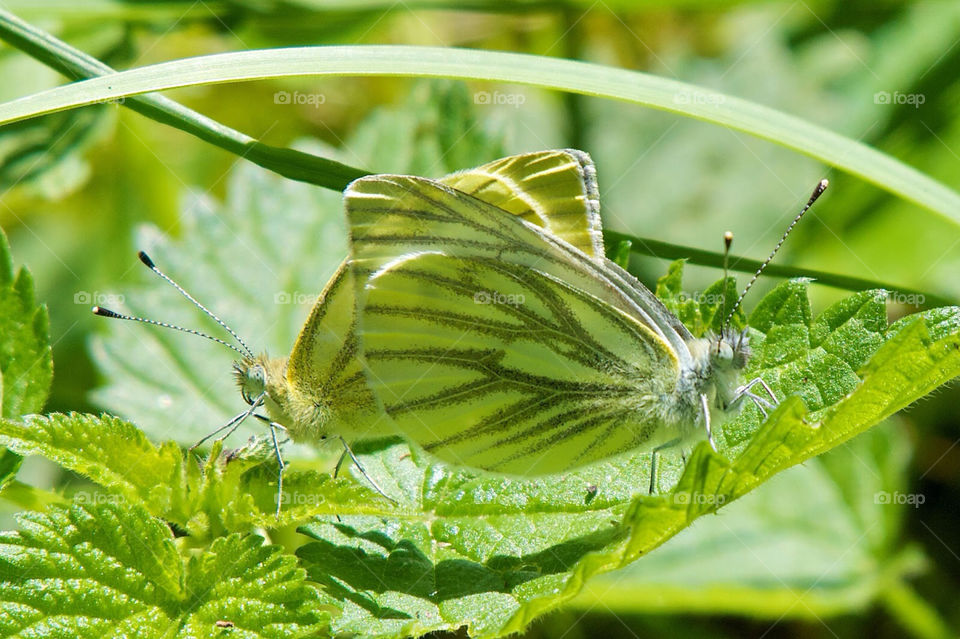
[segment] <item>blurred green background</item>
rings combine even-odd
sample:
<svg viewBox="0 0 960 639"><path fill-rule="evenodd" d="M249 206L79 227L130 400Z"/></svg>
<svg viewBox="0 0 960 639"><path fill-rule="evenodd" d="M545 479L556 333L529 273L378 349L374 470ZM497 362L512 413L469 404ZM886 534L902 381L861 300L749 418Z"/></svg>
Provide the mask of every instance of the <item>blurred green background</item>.
<svg viewBox="0 0 960 639"><path fill-rule="evenodd" d="M469 3L281 0L178 2L8 0L0 5L119 69L212 52L307 44L412 44L471 47L582 59L678 79L772 106L876 147L951 186L960 184L960 24L959 3L845 2L568 2ZM932 213L766 141L682 117L613 102L477 83L458 90L410 80L366 78L245 83L169 92L185 105L273 145L322 144L337 148L340 161L377 172L410 170L431 176L507 153L568 146L587 150L597 161L605 228L699 248L718 250L724 230L734 230L736 253L764 258L821 176L831 178L832 188L788 241L778 261L932 291L960 301L960 228ZM593 584L572 608L543 619L528 631L531 637L792 636L939 636L960 625L960 460L955 390L951 388L818 461L793 471L689 530L628 570ZM240 159L113 104L58 114L0 129L0 225L9 235L16 259L30 268L51 314L56 376L48 411L98 411L90 392L105 380L90 356L91 335L105 331L88 307L145 279L135 255L135 228L146 222L176 237L181 231L181 201L190 191L223 201ZM62 83L63 78L15 50L0 44L0 99L8 100ZM416 147L423 128L443 128L446 106L437 91L468 97L469 125L439 158ZM631 269L651 286L667 262L634 256ZM877 490L923 497L921 505L877 503ZM688 268L690 291L718 278L715 270ZM844 293L813 286L815 312ZM919 309L911 304L890 304L891 319ZM315 97L286 103L281 94Z"/></svg>

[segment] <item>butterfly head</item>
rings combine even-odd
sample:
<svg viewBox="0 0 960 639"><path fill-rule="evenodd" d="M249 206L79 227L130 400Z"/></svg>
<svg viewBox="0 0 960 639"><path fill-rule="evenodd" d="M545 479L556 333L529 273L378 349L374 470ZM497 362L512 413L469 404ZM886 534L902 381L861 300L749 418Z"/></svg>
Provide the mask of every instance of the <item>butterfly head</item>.
<svg viewBox="0 0 960 639"><path fill-rule="evenodd" d="M750 356L749 337L746 330L740 331L733 330L728 328L721 331L721 333L710 338L711 342L710 362L712 369L718 372L730 371L739 372L746 366Z"/></svg>
<svg viewBox="0 0 960 639"><path fill-rule="evenodd" d="M242 396L246 404L253 405L259 398L267 407L271 413L275 405L283 403L283 396L286 389L284 382L284 376L286 365L286 359L270 359L265 353L255 357L245 357L234 364L234 374Z"/></svg>
<svg viewBox="0 0 960 639"><path fill-rule="evenodd" d="M725 407L732 403L735 398L740 375L750 359L751 351L749 345L749 337L746 330L738 331L727 328L723 330L718 334L708 336L709 344L709 378L713 384L720 406Z"/></svg>

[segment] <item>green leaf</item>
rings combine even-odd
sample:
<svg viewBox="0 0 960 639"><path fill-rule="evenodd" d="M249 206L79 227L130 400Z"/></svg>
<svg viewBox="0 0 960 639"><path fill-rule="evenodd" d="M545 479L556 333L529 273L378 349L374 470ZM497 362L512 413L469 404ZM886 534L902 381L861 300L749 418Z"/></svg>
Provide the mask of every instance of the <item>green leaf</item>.
<svg viewBox="0 0 960 639"><path fill-rule="evenodd" d="M32 278L29 272L22 268L15 274L9 245L5 235L0 229L0 377L1 383L2 417L13 417L23 414L40 412L49 393L53 372L52 354L49 339L49 326L46 306L36 304Z"/></svg>
<svg viewBox="0 0 960 639"><path fill-rule="evenodd" d="M608 244L605 250L607 257L612 261L625 270L628 270L631 249L633 244L631 240L620 240Z"/></svg>
<svg viewBox="0 0 960 639"><path fill-rule="evenodd" d="M150 509L156 515L181 523L188 519L186 502L188 487L183 455L177 445L167 444L158 448L149 442L144 433L129 423L115 417L74 414L67 415L56 414L49 416L35 416L22 421L0 420L0 444L23 456L40 455L109 489L113 499L118 498ZM77 499L95 502L99 496L83 493Z"/></svg>
<svg viewBox="0 0 960 639"><path fill-rule="evenodd" d="M90 168L82 154L112 126L113 118L105 104L81 111L57 114L22 122L9 127L0 128L0 188L7 194L18 186L48 199L64 197L83 185L90 174ZM11 100L30 92L47 89L60 83L62 79L52 70L38 69L34 61L7 48L0 57L0 74L6 81L0 87L0 100ZM123 48L120 44L126 35L122 25L94 20L70 30L70 40L105 57L116 59ZM63 24L55 24L54 28L63 30Z"/></svg>
<svg viewBox="0 0 960 639"><path fill-rule="evenodd" d="M257 450L241 449L222 455L220 446L215 447L202 468L171 441L157 448L133 425L115 417L72 414L30 418L23 422L0 420L0 443L20 455L40 455L71 471L86 477L107 490L102 492L78 491L74 497L81 503L124 501L145 509L155 516L174 523L191 536L196 543L236 531L249 531L259 526L282 526L305 521L317 514L391 512L391 505L368 486L345 479L334 480L311 469L292 468L285 472L281 516L276 519L277 489L277 468L271 447L261 447Z"/></svg>
<svg viewBox="0 0 960 639"><path fill-rule="evenodd" d="M0 187L6 191L18 186L28 186L50 200L65 196L83 184L89 175L89 168L80 155L96 139L97 133L103 129L106 114L105 107L96 107L73 113L55 114L19 123L0 129Z"/></svg>
<svg viewBox="0 0 960 639"><path fill-rule="evenodd" d="M294 558L264 544L260 537L235 535L219 539L186 561L179 555L171 529L138 507L121 501L114 503L88 504L49 508L46 513L27 513L20 516L21 531L0 534L0 597L4 602L4 613L0 617L0 632L5 636L70 636L206 637L223 636L215 624L219 621L233 622L236 631L250 637L308 637L327 631L328 614L320 610L321 594L304 580L304 572L296 567Z"/></svg>
<svg viewBox="0 0 960 639"><path fill-rule="evenodd" d="M777 620L786 616L813 620L864 609L883 595L888 584L899 582L924 567L924 558L914 549L900 550L901 522L908 503L883 503L889 496L912 497L906 485L906 471L913 447L901 424L888 422L803 466L792 468L728 507L717 517L707 517L684 531L663 548L629 567L589 581L582 594L570 604L576 609L590 609L599 605L618 614L689 612L743 615Z"/></svg>
<svg viewBox="0 0 960 639"><path fill-rule="evenodd" d="M735 278L729 278L716 282L703 291L690 294L684 292L682 283L685 260L676 260L669 265L667 273L658 280L656 294L671 312L679 318L695 336L701 336L708 332L719 333L725 326L726 318L734 308L738 298ZM730 320L734 328L742 328L746 323L742 308L737 308Z"/></svg>
<svg viewBox="0 0 960 639"><path fill-rule="evenodd" d="M0 228L0 408L0 417L14 417L22 414L40 412L49 394L53 371L52 354L49 338L49 325L46 306L36 304L32 279L28 271L21 269L15 276L12 256L6 235ZM1 450L0 455L0 490L6 489L15 478L23 458L9 450Z"/></svg>

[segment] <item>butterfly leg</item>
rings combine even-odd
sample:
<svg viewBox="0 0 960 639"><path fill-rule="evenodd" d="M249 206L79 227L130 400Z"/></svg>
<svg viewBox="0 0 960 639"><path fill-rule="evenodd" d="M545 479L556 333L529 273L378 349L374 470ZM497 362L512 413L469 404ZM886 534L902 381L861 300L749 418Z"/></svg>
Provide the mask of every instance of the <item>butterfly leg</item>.
<svg viewBox="0 0 960 639"><path fill-rule="evenodd" d="M651 459L650 476L648 494L652 495L658 493L658 487L659 451L676 446L681 442L680 438L676 438L654 448L651 452Z"/></svg>
<svg viewBox="0 0 960 639"><path fill-rule="evenodd" d="M738 398L746 396L756 403L760 401L764 402L767 407L771 408L779 403L775 394L767 383L762 378L757 377L736 389L735 394ZM770 398L772 402L758 396L752 392L753 386L760 385Z"/></svg>
<svg viewBox="0 0 960 639"><path fill-rule="evenodd" d="M778 403L776 396L772 390L763 379L758 377L737 388L734 393L734 398L726 407L728 410L736 407L742 400L746 398L751 400L765 417L768 415L768 411L774 409ZM770 399L756 394L752 390L755 385L760 385L769 395Z"/></svg>
<svg viewBox="0 0 960 639"><path fill-rule="evenodd" d="M226 434L218 438L220 442L228 437L263 403L264 394L260 394L251 404L249 408L230 419L226 424L208 434L191 446L188 450L192 451L214 436L223 431L228 430Z"/></svg>
<svg viewBox="0 0 960 639"><path fill-rule="evenodd" d="M282 458L276 434L275 422L271 421L269 425L274 450L278 464L278 481L277 504L277 508L275 516L278 521L280 517L281 506L283 499L283 475L286 465Z"/></svg>
<svg viewBox="0 0 960 639"><path fill-rule="evenodd" d="M339 437L344 449L344 453L339 460L335 469L334 477L335 477L345 456L349 456L351 460L361 474L371 485L377 492L393 504L397 504L397 502L385 493L380 487L367 473L343 437Z"/></svg>
<svg viewBox="0 0 960 639"><path fill-rule="evenodd" d="M279 519L283 497L283 475L286 465L282 457L280 450L280 443L277 437L277 430L287 431L287 429L282 425L264 416L257 414L252 415L268 425L270 432L275 455L278 465L278 485L276 518Z"/></svg>
<svg viewBox="0 0 960 639"><path fill-rule="evenodd" d="M712 433L710 413L708 399L705 394L701 394L700 397L705 430L706 431L707 439L712 449L716 452L717 450L715 442Z"/></svg>

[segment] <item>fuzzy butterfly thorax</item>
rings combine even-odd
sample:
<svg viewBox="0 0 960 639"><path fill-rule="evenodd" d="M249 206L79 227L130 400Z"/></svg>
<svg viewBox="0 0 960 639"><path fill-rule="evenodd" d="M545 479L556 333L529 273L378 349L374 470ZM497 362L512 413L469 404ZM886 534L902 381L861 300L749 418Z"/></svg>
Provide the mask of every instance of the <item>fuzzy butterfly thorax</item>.
<svg viewBox="0 0 960 639"><path fill-rule="evenodd" d="M291 386L287 379L288 358L270 358L264 353L255 358L244 358L234 364L235 376L243 398L249 405L263 394L263 404L273 420L286 428L295 440L317 441L326 437L325 427L330 419L329 410L324 404L304 397Z"/></svg>

